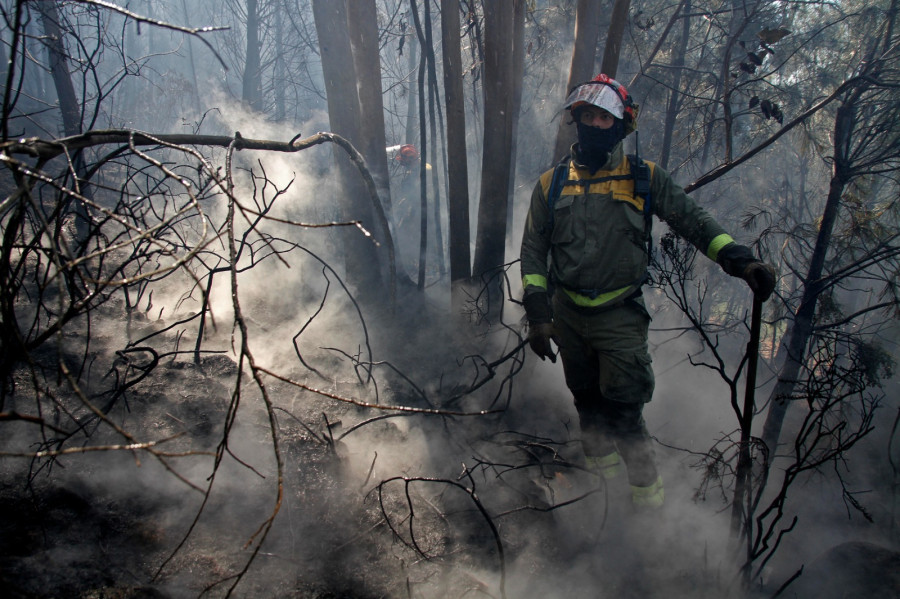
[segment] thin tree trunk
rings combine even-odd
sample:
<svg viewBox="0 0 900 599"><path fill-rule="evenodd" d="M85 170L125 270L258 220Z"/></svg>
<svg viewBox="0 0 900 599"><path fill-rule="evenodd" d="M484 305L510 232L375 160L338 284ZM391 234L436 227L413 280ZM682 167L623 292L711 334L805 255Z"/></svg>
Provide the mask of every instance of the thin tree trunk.
<svg viewBox="0 0 900 599"><path fill-rule="evenodd" d="M753 10L746 7L747 0L733 0L731 7L732 13L729 25L729 33L724 50L721 69L719 75L722 92L720 101L723 113L722 118L724 130L724 144L725 148L724 163L729 163L733 160L734 151L733 147L734 139L734 134L733 130L734 122L732 99L733 90L731 73L732 65L732 51L749 22L749 13Z"/></svg>
<svg viewBox="0 0 900 599"><path fill-rule="evenodd" d="M851 101L846 101L837 111L834 133L835 163L834 170L816 241L806 275L803 279L803 291L802 298L793 320L780 346L777 358L782 362L776 383L769 397L769 408L763 429L762 439L769 451L770 456L774 456L780 436L790 397L797 383L805 358L806 348L813 331L817 301L823 289L822 277L834 227L836 223L842 196L848 180L846 169L846 146L849 142L848 137L855 121L855 115Z"/></svg>
<svg viewBox="0 0 900 599"><path fill-rule="evenodd" d="M576 8L575 38L566 89L566 94L574 86L593 77L595 51L599 40L601 3L593 0L578 0ZM553 155L553 162L556 163L569 153L570 149L576 138L575 128L573 124L569 122L568 113L562 111L559 116L559 125Z"/></svg>
<svg viewBox="0 0 900 599"><path fill-rule="evenodd" d="M412 143L416 138L416 134L418 123L417 105L418 95L417 91L418 85L416 80L418 69L417 49L418 47L418 36L410 33L408 42L406 45L408 49L408 70L412 79L409 83L407 97L407 106L404 143Z"/></svg>
<svg viewBox="0 0 900 599"><path fill-rule="evenodd" d="M512 121L512 142L510 159L509 202L507 214L507 238L513 238L513 223L514 211L516 166L517 162L518 116L521 111L522 85L516 85L511 88L510 111L513 116ZM525 6L523 1L515 4L514 9L513 66L513 80L520 80L524 72L524 58Z"/></svg>
<svg viewBox="0 0 900 599"><path fill-rule="evenodd" d="M420 239L417 281L417 287L419 291L424 291L427 260L428 222L427 187L428 135L425 111L426 97L425 93L426 77L426 65L428 58L428 49L415 0L410 0L410 7L416 33L422 49L417 71L417 84L420 158L419 162L420 220Z"/></svg>
<svg viewBox="0 0 900 599"><path fill-rule="evenodd" d="M628 13L630 6L630 0L615 0L612 11L611 19L607 34L601 67L601 71L611 77L615 78L620 57L622 40L624 36L624 32L628 17Z"/></svg>
<svg viewBox="0 0 900 599"><path fill-rule="evenodd" d="M674 25L678 21L683 9L685 16L684 22L689 22L689 16L690 12L689 8L684 8L688 4L688 0L682 0L676 8L659 37L654 47L644 61L640 70L634 75L629 83L629 88L634 85L637 81L650 67L661 49L663 48ZM683 64L683 57L681 61Z"/></svg>
<svg viewBox="0 0 900 599"><path fill-rule="evenodd" d="M188 53L189 65L191 76L191 81L193 86L192 91L192 101L198 122L202 115L202 111L199 99L199 86L197 77L195 59L193 49L193 36L187 36L186 42ZM184 22L184 26L190 26L190 21L187 6L187 0L182 0L182 7Z"/></svg>
<svg viewBox="0 0 900 599"><path fill-rule="evenodd" d="M242 99L252 110L262 111L263 107L262 96L262 86L260 46L259 39L259 12L257 0L246 0L247 21L246 26L246 51L242 87Z"/></svg>
<svg viewBox="0 0 900 599"><path fill-rule="evenodd" d="M63 42L63 35L60 25L60 17L57 4L53 2L40 2L35 4L41 15L41 19L46 38L46 46L48 50L50 67L57 94L65 136L72 136L82 132L82 118L80 107L70 75L66 49Z"/></svg>
<svg viewBox="0 0 900 599"><path fill-rule="evenodd" d="M659 163L662 168L667 169L670 156L674 127L680 105L681 93L680 89L685 58L689 41L690 31L690 20L689 16L691 8L690 0L683 0L673 17L672 23L683 8L685 14L679 46L673 59L672 66L674 75L667 106Z"/></svg>
<svg viewBox="0 0 900 599"><path fill-rule="evenodd" d="M41 2L37 4L45 34L51 71L57 94L65 135L72 136L81 133L83 125L81 109L69 71L68 60L63 40L63 35L60 25L60 16L56 2ZM86 180L86 171L82 152L77 152L73 158L75 189L89 201L93 198L92 191ZM76 240L79 244L87 239L91 223L85 204L76 199L75 214Z"/></svg>
<svg viewBox="0 0 900 599"><path fill-rule="evenodd" d="M425 111L426 98L425 94L426 64L426 49L423 47L419 63L417 78L418 87L417 91L418 99L420 159L419 163L420 219L420 242L417 281L417 287L420 292L424 290L427 261L428 220L427 199L427 176L428 142L427 125Z"/></svg>
<svg viewBox="0 0 900 599"><path fill-rule="evenodd" d="M378 20L375 0L353 0L348 3L348 25L355 69L359 83L358 88L360 108L360 151L363 155L377 184L384 210L390 221L392 211L387 160L385 149L386 145L380 57L378 34Z"/></svg>
<svg viewBox="0 0 900 599"><path fill-rule="evenodd" d="M274 117L276 122L283 122L286 117L286 70L284 57L286 50L284 46L284 19L282 14L285 9L284 4L279 1L274 8L275 22L275 38L276 54L274 68L274 78L273 85L275 108Z"/></svg>
<svg viewBox="0 0 900 599"><path fill-rule="evenodd" d="M484 97L484 131L481 185L478 214L476 245L473 274L484 277L503 264L506 242L506 218L508 205L513 126L512 121L515 117L511 109L512 86L516 85L513 73L514 32L513 11L508 10L508 3L497 0L486 0L484 4L485 24L484 75L483 79ZM495 309L499 305L493 304L490 309ZM514 0L518 3L524 0Z"/></svg>
<svg viewBox="0 0 900 599"><path fill-rule="evenodd" d="M439 171L438 165L443 162L438 150L437 139L441 129L438 125L437 121L440 111L439 95L437 79L436 59L434 51L430 2L426 2L423 6L425 42L423 46L423 56L427 57L428 94L429 122L431 133L431 151L433 167L431 171L432 185L432 202L434 230L434 244L438 265L438 271L442 277L446 272L443 235L440 213L442 198Z"/></svg>
<svg viewBox="0 0 900 599"><path fill-rule="evenodd" d="M470 278L471 270L468 176L465 121L465 108L461 57L459 5L457 0L441 0L444 89L447 118L449 232L449 247L451 290L451 308L455 314L462 310L462 297L453 286Z"/></svg>

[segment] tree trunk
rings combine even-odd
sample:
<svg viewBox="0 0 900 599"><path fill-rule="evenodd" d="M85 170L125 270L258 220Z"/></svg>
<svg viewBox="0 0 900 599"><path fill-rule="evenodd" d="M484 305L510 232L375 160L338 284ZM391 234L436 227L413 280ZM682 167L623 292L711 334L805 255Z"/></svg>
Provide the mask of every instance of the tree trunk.
<svg viewBox="0 0 900 599"><path fill-rule="evenodd" d="M188 55L188 60L191 78L192 88L192 101L198 123L202 117L202 110L199 98L199 84L197 76L195 59L193 49L193 36L186 36L185 42L187 47ZM187 0L182 0L181 4L184 22L184 26L190 26L190 21L187 6Z"/></svg>
<svg viewBox="0 0 900 599"><path fill-rule="evenodd" d="M594 75L594 59L599 36L599 27L601 3L590 0L578 0L576 8L575 40L566 89L566 93L577 84L591 79ZM554 164L560 160L570 152L570 148L576 139L575 127L569 120L567 112L561 112L559 118L559 124L553 156ZM559 105L562 105L564 98L559 98Z"/></svg>
<svg viewBox="0 0 900 599"><path fill-rule="evenodd" d="M509 11L507 3L497 0L486 0L484 4L485 17L484 104L484 131L481 186L478 214L476 245L473 274L484 277L503 265L506 242L506 220L510 187L511 154L513 142L513 120L518 117L511 110L515 86L521 86L521 73L514 74L514 14L518 11ZM498 304L492 304L491 309L498 308ZM524 0L515 0L516 5Z"/></svg>
<svg viewBox="0 0 900 599"><path fill-rule="evenodd" d="M259 112L263 111L261 61L259 37L259 12L257 0L246 0L247 21L246 26L246 51L242 87L242 100L252 109Z"/></svg>
<svg viewBox="0 0 900 599"><path fill-rule="evenodd" d="M385 148L386 144L377 15L375 0L353 0L348 3L348 23L355 70L359 83L358 88L361 118L360 123L360 151L363 155L376 183L385 212L390 220L391 206L388 167Z"/></svg>
<svg viewBox="0 0 900 599"><path fill-rule="evenodd" d="M630 0L615 0L612 12L610 24L608 30L601 67L601 71L611 77L615 78L620 57L622 40L624 36L624 32L628 19L628 13L630 6Z"/></svg>
<svg viewBox="0 0 900 599"><path fill-rule="evenodd" d="M345 138L355 145L359 143L360 133L360 115L356 76L350 43L347 33L347 14L345 0L313 0L312 6L322 62L330 124L332 131ZM386 296L382 275L378 249L370 239L353 230L348 233L345 245L345 267L351 282L360 293L361 297L375 303ZM383 250L387 238L382 236L373 218L373 209L368 203L368 196L358 172L344 153L335 151L338 176L342 192L338 198L343 220L360 220L365 228L374 233Z"/></svg>
<svg viewBox="0 0 900 599"><path fill-rule="evenodd" d="M438 271L442 277L446 272L444 257L444 247L441 217L440 218L442 200L439 170L444 170L440 166L443 162L437 143L441 129L438 125L436 113L440 110L436 63L432 31L430 3L426 2L423 6L423 20L424 38L422 46L423 50L423 56L426 60L428 91L428 118L431 134L430 140L432 161L432 168L430 172L432 181L431 190L431 199L433 215L434 245ZM441 143L441 148L445 147L445 143ZM427 203L423 201L423 209Z"/></svg>
<svg viewBox="0 0 900 599"><path fill-rule="evenodd" d="M769 397L769 408L763 428L762 439L769 451L770 456L774 457L790 398L805 360L806 348L813 331L817 301L823 289L823 275L826 256L830 247L833 230L836 224L842 196L849 178L846 153L852 129L855 124L855 112L851 101L845 101L837 112L834 131L834 148L835 152L834 169L825 206L810 263L802 284L803 290L802 299L779 349L777 360L782 363L776 383Z"/></svg>
<svg viewBox="0 0 900 599"><path fill-rule="evenodd" d="M424 291L427 260L428 220L427 199L427 182L428 138L428 132L425 112L426 98L425 90L426 80L426 66L428 50L425 46L415 4L415 0L411 0L411 6L419 39L422 46L422 54L420 58L417 73L417 85L420 158L418 165L419 169L419 193L420 241L417 280L417 287L420 291Z"/></svg>
<svg viewBox="0 0 900 599"><path fill-rule="evenodd" d="M684 0L675 13L676 17L683 8L684 13L682 33L678 49L673 57L672 66L674 75L667 106L663 132L663 138L659 162L660 166L664 169L668 169L668 165L671 149L673 132L677 115L680 105L681 94L680 90L685 57L689 41L691 20L689 16L691 8L690 0Z"/></svg>
<svg viewBox="0 0 900 599"><path fill-rule="evenodd" d="M67 55L63 41L63 35L60 25L60 17L57 4L53 2L41 2L36 5L40 13L43 28L45 33L51 71L57 94L65 135L72 136L82 132L83 125L81 109L69 71ZM92 191L86 180L86 171L82 152L78 151L73 158L74 174L75 179L74 188L89 201L93 198ZM79 244L88 238L91 221L85 205L78 199L75 208L75 224L77 241ZM66 196L65 202L71 202L71 196Z"/></svg>
<svg viewBox="0 0 900 599"><path fill-rule="evenodd" d="M748 24L747 9L743 6L746 0L733 0L731 8L731 19L729 25L729 34L726 40L719 77L722 93L720 101L723 113L722 118L725 155L722 161L727 164L732 161L734 152L733 148L734 136L733 128L734 120L732 101L733 88L731 75L732 65L732 50Z"/></svg>
<svg viewBox="0 0 900 599"><path fill-rule="evenodd" d="M274 9L275 21L274 25L275 29L275 39L276 55L275 59L273 88L274 96L274 118L276 122L283 122L286 118L286 91L285 87L286 79L286 70L284 57L287 50L284 45L284 15L282 14L285 8L283 3L278 2Z"/></svg>
<svg viewBox="0 0 900 599"><path fill-rule="evenodd" d="M518 116L521 112L522 84L513 86L510 99L510 112L513 116L511 125L512 129L512 142L510 159L509 204L507 214L507 238L513 238L513 219L514 211L516 166L517 162ZM514 5L514 27L513 50L513 80L522 80L524 73L525 6L523 1Z"/></svg>
<svg viewBox="0 0 900 599"><path fill-rule="evenodd" d="M441 130L437 124L436 110L439 110L437 77L432 32L430 3L423 4L423 13L420 20L415 0L410 0L410 10L422 54L417 69L418 110L420 123L419 134L420 157L419 164L420 217L420 243L418 267L418 288L424 291L428 253L428 221L429 199L431 204L434 239L433 246L439 272L442 277L446 272L441 212L441 183L438 170L445 170L441 165L444 161L438 146L437 139ZM428 186L428 171L427 166L430 155L431 163L431 187ZM428 110L428 118L426 122L426 106Z"/></svg>
<svg viewBox="0 0 900 599"><path fill-rule="evenodd" d="M418 96L417 91L417 83L414 79L417 73L417 69L418 61L417 57L418 39L414 33L409 35L407 46L408 64L408 69L411 79L409 85L407 96L407 109L405 127L405 137L402 143L412 143L416 138L418 124L417 105Z"/></svg>
<svg viewBox="0 0 900 599"><path fill-rule="evenodd" d="M65 136L72 136L82 132L82 120L80 107L70 75L67 55L63 41L63 35L60 25L60 17L57 4L53 2L40 2L35 5L40 13L44 31L47 38L46 45L48 50L50 67L57 94Z"/></svg>
<svg viewBox="0 0 900 599"><path fill-rule="evenodd" d="M646 71L650 69L660 51L664 46L668 49L666 43L671 30L679 19L683 9L686 16L680 19L685 23L690 23L689 11L684 8L689 0L682 0L676 8L663 30L650 53L646 56L640 69L632 78L628 85L630 89ZM683 52L681 62L683 63Z"/></svg>
<svg viewBox="0 0 900 599"><path fill-rule="evenodd" d="M448 190L449 218L449 248L451 291L451 306L454 314L462 310L462 297L453 286L470 278L471 270L468 177L466 141L465 106L461 57L459 4L457 0L441 0L443 68L445 101L447 118Z"/></svg>

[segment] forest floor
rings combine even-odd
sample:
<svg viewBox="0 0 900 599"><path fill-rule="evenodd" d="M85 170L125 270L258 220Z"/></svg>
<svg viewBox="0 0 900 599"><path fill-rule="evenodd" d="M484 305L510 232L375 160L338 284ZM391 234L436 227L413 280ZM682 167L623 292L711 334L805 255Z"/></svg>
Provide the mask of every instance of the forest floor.
<svg viewBox="0 0 900 599"><path fill-rule="evenodd" d="M234 583L233 597L335 598L504 596L513 597L581 597L585 586L603 582L596 597L655 597L647 586L659 582L661 573L634 544L653 535L651 518L641 533L627 535L603 501L595 505L602 524L584 522L564 509L547 513L547 496L530 477L519 478L520 496L512 503L484 504L494 512L508 505L524 507L487 521L467 494L446 481L437 491L386 486L349 467L348 447L327 443L328 425L315 430L300 422L319 422L327 409L334 429L360 412L353 406L337 410L332 403L307 397L302 405L282 414L279 424L285 490L273 529L250 562L255 536L278 500L272 464L263 459L271 449L263 413L235 425L229 448L239 458L222 467L208 497L181 482L148 453L119 450L76 453L49 460L0 459L0 597L12 599L62 598L101 599L225 596ZM231 390L222 382L232 380L237 367L227 356L211 356L198 365L187 362L162 363L124 396L108 415L130 431L146 431L156 440L183 434L166 446L166 451L190 456L168 459L172 468L205 490L216 445L220 443ZM703 591L697 572L665 572L668 590L690 587L692 597L717 596ZM391 443L403 446L410 434L388 421L370 424L388 453ZM94 421L95 430L83 446L121 445L122 438ZM570 486L564 474L555 474L552 482L563 492ZM415 496L414 525L404 493ZM271 385L272 395L290 393L287 388ZM604 534L585 534L584 528L596 525ZM21 371L20 389L27 389L27 371ZM478 479L489 497L489 481ZM249 437L241 429L256 429Z"/></svg>
<svg viewBox="0 0 900 599"><path fill-rule="evenodd" d="M633 513L627 500L627 481L621 478L606 486L576 468L521 463L521 456L548 450L548 439L528 436L514 417L501 416L485 427L467 418L406 418L343 403L273 380L266 385L278 433L277 455L269 413L245 376L237 417L231 419L238 369L231 357L220 354L194 361L164 359L106 407L106 422L82 413L83 437L67 446L75 452L50 458L4 457L0 460L0 599L120 599L214 597L276 597L307 599L498 597L522 599L586 597L617 599L771 597L776 589L741 590L731 560L707 534L708 520L724 516L698 510ZM4 424L0 452L56 449L53 438L42 439L31 422ZM33 371L24 367L16 373L16 393L7 402L5 412L33 413ZM893 552L876 552L870 561L890 570L900 562ZM123 445L161 439L156 456ZM825 597L821 588L808 596L799 584L781 597ZM666 489L689 497L689 484L676 479ZM854 578L829 591L853 592L861 583ZM65 428L69 418L46 411L43 416ZM45 352L42 366L52 373L56 352ZM77 397L56 397L55 405L78 405ZM899 582L889 576L878 579L882 589ZM218 469L214 456L227 438ZM350 384L334 390L352 395Z"/></svg>

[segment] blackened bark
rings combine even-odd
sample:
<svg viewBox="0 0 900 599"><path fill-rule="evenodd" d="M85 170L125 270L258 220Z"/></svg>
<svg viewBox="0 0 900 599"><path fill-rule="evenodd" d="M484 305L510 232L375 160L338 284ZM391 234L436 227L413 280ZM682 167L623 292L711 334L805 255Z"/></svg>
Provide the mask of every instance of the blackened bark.
<svg viewBox="0 0 900 599"><path fill-rule="evenodd" d="M56 90L64 129L66 136L72 136L82 133L83 122L81 109L70 74L58 7L55 2L40 2L36 4L45 34L51 72ZM87 183L83 153L77 152L72 159L75 190L89 202L92 198L92 191ZM90 219L86 205L80 200L75 200L75 226L78 245L89 237ZM67 195L61 197L66 203L72 202L71 196Z"/></svg>
<svg viewBox="0 0 900 599"><path fill-rule="evenodd" d="M356 144L360 134L360 114L357 81L349 38L347 34L347 14L345 0L313 0L312 5L319 44L326 91L330 125L332 131ZM345 264L347 272L361 297L371 303L377 303L387 297L379 256L379 246L373 245L373 240L354 232L347 236L345 246ZM368 230L373 231L383 252L387 243L393 243L375 224L373 210L365 200L367 195L358 173L346 156L335 152L335 157L341 189L338 201L344 220L360 220Z"/></svg>
<svg viewBox="0 0 900 599"><path fill-rule="evenodd" d="M508 3L497 0L489 0L484 3L485 17L484 116L484 132L481 189L479 204L475 255L473 272L474 276L485 276L504 264L506 240L506 225L508 204L513 139L513 120L518 117L513 111L514 86L521 85L521 73L514 73L515 11L510 11Z"/></svg>
<svg viewBox="0 0 900 599"><path fill-rule="evenodd" d="M450 271L451 283L470 279L471 270L469 204L464 98L460 40L459 0L441 0L443 65L445 102L447 117L448 172Z"/></svg>
<svg viewBox="0 0 900 599"><path fill-rule="evenodd" d="M381 76L381 66L378 35L378 21L375 0L354 0L348 3L348 30L350 34L355 69L359 83L358 88L360 108L360 150L366 161L376 182L385 212L390 220L391 210L390 188L388 181L388 167L385 149L386 145L384 113Z"/></svg>

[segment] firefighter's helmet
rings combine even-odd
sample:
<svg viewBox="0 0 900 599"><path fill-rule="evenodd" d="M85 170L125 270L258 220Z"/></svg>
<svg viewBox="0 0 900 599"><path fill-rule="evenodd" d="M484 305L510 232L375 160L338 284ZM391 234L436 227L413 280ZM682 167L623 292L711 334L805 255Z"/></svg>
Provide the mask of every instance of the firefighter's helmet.
<svg viewBox="0 0 900 599"><path fill-rule="evenodd" d="M403 144L400 148L395 157L395 159L404 166L412 166L419 158L419 153L413 144Z"/></svg>
<svg viewBox="0 0 900 599"><path fill-rule="evenodd" d="M605 74L601 73L591 80L577 85L571 89L562 108L572 110L589 103L605 110L615 117L624 121L626 135L637 129L638 105L634 102L624 85Z"/></svg>

